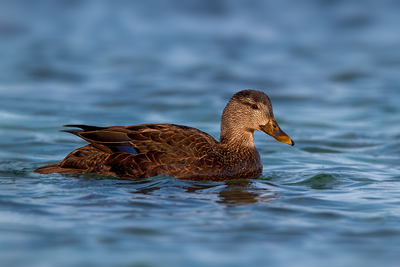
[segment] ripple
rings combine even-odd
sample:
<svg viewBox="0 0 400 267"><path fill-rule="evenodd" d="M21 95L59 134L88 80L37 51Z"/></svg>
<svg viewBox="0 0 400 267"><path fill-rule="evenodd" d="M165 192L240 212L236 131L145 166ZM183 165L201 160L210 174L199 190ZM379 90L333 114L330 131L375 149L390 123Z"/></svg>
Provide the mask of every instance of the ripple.
<svg viewBox="0 0 400 267"><path fill-rule="evenodd" d="M5 266L265 266L273 265L336 266L397 266L399 261L400 229L399 104L399 26L398 4L380 1L358 5L348 1L278 1L254 1L250 4L238 1L179 1L179 5L150 1L87 1L83 0L28 4L23 1L1 6L0 39L0 257ZM56 162L85 142L57 132L63 124L128 125L153 122L177 123L196 127L218 137L221 112L234 92L246 88L261 89L270 95L277 121L296 142L294 147L287 146L262 133L255 134L255 143L263 160L264 172L257 180L210 182L181 181L164 175L138 180L131 180L99 175L39 175L30 173L42 164ZM25 29L15 34L3 34L4 22ZM281 34L284 28L291 34Z"/></svg>
<svg viewBox="0 0 400 267"><path fill-rule="evenodd" d="M332 154L339 153L343 153L340 151L326 148L314 147L302 147L304 148L300 148L304 151L311 153L334 153Z"/></svg>
<svg viewBox="0 0 400 267"><path fill-rule="evenodd" d="M339 175L335 174L328 174L322 173L301 181L293 183L288 183L284 185L297 185L311 187L309 188L321 190L332 189L344 183L341 180Z"/></svg>

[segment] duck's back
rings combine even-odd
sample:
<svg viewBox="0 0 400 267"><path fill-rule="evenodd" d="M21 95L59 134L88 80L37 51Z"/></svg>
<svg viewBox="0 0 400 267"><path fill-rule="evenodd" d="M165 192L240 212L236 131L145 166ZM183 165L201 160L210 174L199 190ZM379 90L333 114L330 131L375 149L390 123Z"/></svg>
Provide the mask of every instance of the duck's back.
<svg viewBox="0 0 400 267"><path fill-rule="evenodd" d="M185 176L191 172L195 172L202 167L200 162L208 162L213 150L218 143L212 136L195 128L171 124L145 124L125 127L120 126L100 127L81 125L67 125L71 127L77 127L83 130L65 130L82 138L91 144L77 149L68 154L60 163L43 166L35 171L39 173L49 173L80 172L95 173L137 178L148 177L161 174L167 174L173 176Z"/></svg>

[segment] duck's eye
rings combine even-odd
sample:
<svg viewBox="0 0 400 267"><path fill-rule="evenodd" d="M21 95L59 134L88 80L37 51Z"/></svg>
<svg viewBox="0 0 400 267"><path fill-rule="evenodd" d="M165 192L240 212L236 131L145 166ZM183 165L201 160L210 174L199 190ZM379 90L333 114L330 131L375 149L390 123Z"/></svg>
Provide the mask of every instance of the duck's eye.
<svg viewBox="0 0 400 267"><path fill-rule="evenodd" d="M251 107L251 108L256 110L257 108L258 110L258 106L256 104L252 104Z"/></svg>

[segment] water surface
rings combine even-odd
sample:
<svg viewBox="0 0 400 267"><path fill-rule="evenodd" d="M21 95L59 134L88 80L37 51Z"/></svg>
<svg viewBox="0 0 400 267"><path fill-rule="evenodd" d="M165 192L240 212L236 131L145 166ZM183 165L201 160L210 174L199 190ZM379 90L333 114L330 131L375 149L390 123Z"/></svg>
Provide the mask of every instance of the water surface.
<svg viewBox="0 0 400 267"><path fill-rule="evenodd" d="M172 1L168 5L149 1L138 3L119 1L41 1L34 5L29 1L0 2L0 260L8 266L329 266L397 266L400 259L400 147L400 98L399 5L397 1L284 1L256 1L252 4L226 1ZM234 92L248 88L262 90L270 96L278 124L297 142L294 147L279 143L263 133L256 133L255 142L263 160L264 170L260 179L223 182L190 182L162 176L138 180L128 180L96 175L39 175L31 172L37 167L61 160L68 152L86 143L72 135L58 132L63 124L130 125L145 123L175 123L196 127L218 138L221 112Z"/></svg>

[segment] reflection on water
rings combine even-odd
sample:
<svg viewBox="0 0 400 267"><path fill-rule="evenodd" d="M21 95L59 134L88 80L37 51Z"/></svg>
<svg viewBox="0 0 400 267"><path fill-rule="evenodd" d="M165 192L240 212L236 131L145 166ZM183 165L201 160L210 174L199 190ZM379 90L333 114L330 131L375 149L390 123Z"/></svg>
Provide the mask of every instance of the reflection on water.
<svg viewBox="0 0 400 267"><path fill-rule="evenodd" d="M266 202L274 199L275 193L263 187L259 188L255 182L251 182L247 180L240 180L234 181L226 182L227 186L223 191L219 193L221 200L217 203L222 203L234 205L241 205L254 203L259 202ZM267 182L262 185L267 186Z"/></svg>
<svg viewBox="0 0 400 267"><path fill-rule="evenodd" d="M399 201L400 116L399 93L400 42L398 1L273 0L244 2L234 1L128 1L17 1L0 1L0 260L8 266L230 266L300 265L309 266L397 266L400 259ZM167 122L196 127L218 138L222 110L233 93L246 88L263 90L271 97L276 118L296 143L295 147L284 146L263 133L255 133L255 143L263 160L264 170L260 179L223 182L189 182L162 176L140 180L127 180L95 175L39 175L31 173L37 167L58 161L85 142L71 135L58 132L63 124L124 125Z"/></svg>
<svg viewBox="0 0 400 267"><path fill-rule="evenodd" d="M181 198L184 193L186 199L198 199L205 195L215 195L216 203L231 205L242 205L254 203L261 201L267 201L273 198L275 193L271 192L267 188L274 185L266 182L261 185L260 183L249 180L236 180L217 183L218 182L207 182L173 181L169 184L165 184L165 182L158 179L166 179L165 175L158 178L152 178L149 182L148 180L142 181L135 181L134 183L135 187L140 186L135 191L131 191L135 198L139 197L138 194L151 195L156 195L163 194L163 191L168 191L168 187L172 191L178 189L180 193L178 196L170 196L180 198Z"/></svg>

